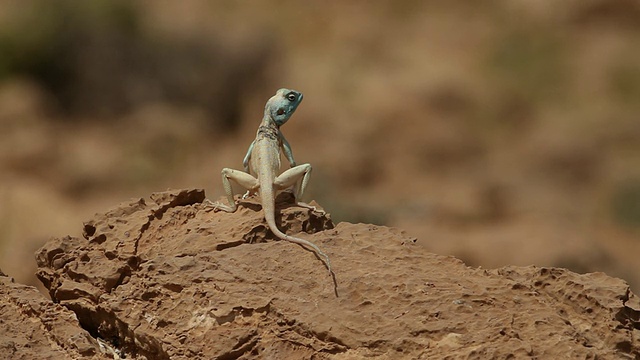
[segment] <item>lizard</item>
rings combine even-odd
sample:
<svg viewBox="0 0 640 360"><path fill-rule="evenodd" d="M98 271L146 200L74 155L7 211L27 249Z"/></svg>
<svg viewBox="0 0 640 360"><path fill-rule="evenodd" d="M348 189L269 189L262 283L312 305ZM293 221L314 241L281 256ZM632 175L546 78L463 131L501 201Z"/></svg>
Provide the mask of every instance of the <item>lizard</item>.
<svg viewBox="0 0 640 360"><path fill-rule="evenodd" d="M280 131L280 125L277 127L278 131L278 136L282 150L290 164L291 169L297 165L294 159L290 144L289 144L281 130ZM243 160L244 171L249 174L251 173L250 165L250 161L253 148L255 144L256 140L254 139L251 143L245 156ZM301 93L297 92L300 96L299 100L295 106L291 111L291 115L302 100L303 96ZM247 191L242 198L244 199L252 194L252 190L247 190ZM302 203L303 206L316 210L315 207L312 207L306 204ZM281 123L284 124L288 119L288 118ZM280 89L284 91L289 89ZM294 100L294 97L290 98ZM292 91L296 92L295 90ZM266 112L266 105L265 110Z"/></svg>
<svg viewBox="0 0 640 360"><path fill-rule="evenodd" d="M303 94L298 91L282 88L266 102L263 119L257 131L255 140L251 143L243 162L245 171L223 168L221 172L223 188L228 199L229 205L218 202L208 204L216 211L235 212L237 208L232 189L231 180L248 190L246 195L259 192L264 216L270 230L280 239L298 244L314 252L319 259L324 262L331 275L334 285L334 293L338 296L336 276L332 269L329 257L314 244L306 240L283 233L277 226L275 220L275 192L294 185L294 197L297 205L315 210L315 207L299 201L307 186L312 168L308 163L297 165L294 160L291 148L281 131L280 127L288 121L303 99ZM280 148L292 166L278 176L280 169ZM251 175L250 169L256 176Z"/></svg>
<svg viewBox="0 0 640 360"><path fill-rule="evenodd" d="M288 142L284 136L278 125L278 136L280 140L282 150L290 164L290 167L294 167L297 165L294 159L290 144ZM256 141L255 139L250 145L247 152L245 158L244 156L243 163L244 169L246 173L250 173L250 167L249 163L251 158L252 151ZM302 100L302 95L300 92L300 99L298 103ZM294 109L290 112L292 113L296 110Z"/></svg>

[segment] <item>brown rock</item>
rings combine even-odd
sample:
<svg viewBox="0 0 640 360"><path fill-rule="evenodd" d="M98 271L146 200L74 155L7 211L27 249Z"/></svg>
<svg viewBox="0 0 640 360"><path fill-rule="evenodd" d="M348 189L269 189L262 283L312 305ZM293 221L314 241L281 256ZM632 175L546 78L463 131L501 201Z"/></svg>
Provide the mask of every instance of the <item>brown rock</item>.
<svg viewBox="0 0 640 360"><path fill-rule="evenodd" d="M9 278L0 271L0 358L5 359L107 359L100 351L98 342L85 330L81 328L74 313L65 308L46 299L33 287L14 283L13 279Z"/></svg>
<svg viewBox="0 0 640 360"><path fill-rule="evenodd" d="M313 242L329 255L338 279L339 297L334 296L331 279L321 261L300 246L275 239L264 223L259 204L254 199L244 200L235 214L209 212L202 204L203 190L177 190L152 195L150 204L142 199L124 204L85 223L84 238L51 239L37 254L38 274L54 300L74 311L83 327L106 341L128 358L171 359L337 358L348 359L367 357L396 358L592 358L611 359L640 357L640 305L625 282L599 273L581 275L557 268L509 267L493 270L470 268L457 259L428 253L400 231L382 226L342 223L334 228L329 216L296 207L287 194L281 195L276 204L280 229Z"/></svg>

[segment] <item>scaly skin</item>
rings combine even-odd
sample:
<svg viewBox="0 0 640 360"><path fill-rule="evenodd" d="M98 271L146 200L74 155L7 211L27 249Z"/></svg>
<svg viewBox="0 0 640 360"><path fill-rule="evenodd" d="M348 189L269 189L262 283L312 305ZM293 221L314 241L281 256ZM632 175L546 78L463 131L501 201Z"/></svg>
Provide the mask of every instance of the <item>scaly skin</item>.
<svg viewBox="0 0 640 360"><path fill-rule="evenodd" d="M243 162L245 172L227 168L222 169L222 180L224 189L229 201L229 206L218 202L208 204L217 211L236 212L237 206L234 199L230 180L234 181L252 193L259 191L265 218L270 229L278 238L298 244L313 251L324 262L332 277L334 285L334 291L337 297L337 282L328 256L318 248L315 244L303 239L287 235L278 229L275 222L275 192L299 183L294 192L297 205L316 210L312 206L298 201L302 196L307 185L312 168L310 164L296 165L292 153L291 148L280 130L280 126L286 123L302 101L303 95L295 90L279 89L276 93L266 104L263 120L257 131L256 138L251 144ZM278 176L280 169L280 151L281 147L291 165L289 169ZM257 178L250 174L249 170L256 174Z"/></svg>

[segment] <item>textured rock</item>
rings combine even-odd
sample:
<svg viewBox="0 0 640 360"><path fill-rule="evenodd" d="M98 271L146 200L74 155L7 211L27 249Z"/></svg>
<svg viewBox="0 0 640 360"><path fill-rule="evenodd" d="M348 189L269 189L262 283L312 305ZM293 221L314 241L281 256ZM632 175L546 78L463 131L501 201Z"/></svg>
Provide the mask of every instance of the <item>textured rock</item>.
<svg viewBox="0 0 640 360"><path fill-rule="evenodd" d="M260 205L253 199L244 200L235 214L209 212L201 203L204 198L203 190L180 190L154 194L150 203L142 199L124 204L84 224L84 239L73 238L53 239L37 252L38 275L55 301L75 312L82 326L128 358L171 359L333 358L344 359L367 357L400 358L554 358L565 357L611 359L640 357L640 305L625 282L599 273L581 275L557 268L515 267L487 270L467 267L458 259L430 254L399 230L375 225L340 223L334 228L329 216L294 206L288 193L277 198L278 222L284 231L314 242L330 256L337 276L340 296L334 297L330 275L319 259L298 245L275 240L263 221Z"/></svg>
<svg viewBox="0 0 640 360"><path fill-rule="evenodd" d="M0 359L100 359L107 358L102 355L99 344L87 331L81 328L74 313L65 308L46 299L33 287L14 283L13 279L9 278L0 271Z"/></svg>

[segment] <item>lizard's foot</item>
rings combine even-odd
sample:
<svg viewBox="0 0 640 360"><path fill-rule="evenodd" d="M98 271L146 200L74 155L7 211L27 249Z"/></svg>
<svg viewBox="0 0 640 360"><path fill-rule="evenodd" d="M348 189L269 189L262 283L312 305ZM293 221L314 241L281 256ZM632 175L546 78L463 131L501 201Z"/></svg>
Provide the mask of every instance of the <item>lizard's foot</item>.
<svg viewBox="0 0 640 360"><path fill-rule="evenodd" d="M202 203L205 207L205 208L209 208L215 206L215 203L213 202L209 199L205 199Z"/></svg>
<svg viewBox="0 0 640 360"><path fill-rule="evenodd" d="M242 197L243 200L249 198L249 197L254 195L257 193L254 191L252 192L251 190L247 190L247 191Z"/></svg>
<svg viewBox="0 0 640 360"><path fill-rule="evenodd" d="M230 206L223 204L219 202L213 202L209 199L205 199L203 203L207 209L208 210L213 210L214 212L221 211L230 212L235 212L237 206Z"/></svg>
<svg viewBox="0 0 640 360"><path fill-rule="evenodd" d="M301 207L309 209L315 212L317 212L323 215L327 213L324 210L316 208L316 207L303 202L297 202L296 205Z"/></svg>

